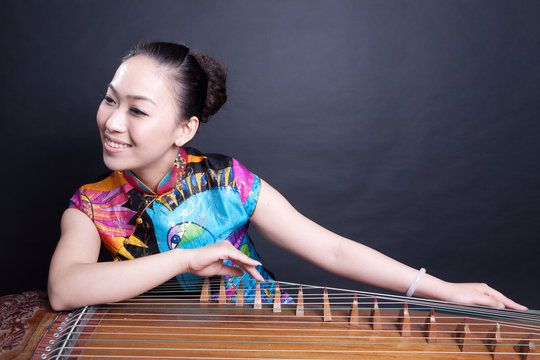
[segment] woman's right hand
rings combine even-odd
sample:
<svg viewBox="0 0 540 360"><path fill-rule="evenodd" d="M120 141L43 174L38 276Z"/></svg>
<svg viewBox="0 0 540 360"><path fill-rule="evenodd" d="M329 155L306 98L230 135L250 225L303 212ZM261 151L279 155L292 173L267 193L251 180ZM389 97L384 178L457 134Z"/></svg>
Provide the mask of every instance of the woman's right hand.
<svg viewBox="0 0 540 360"><path fill-rule="evenodd" d="M208 277L218 275L241 276L243 273L242 269L248 273L257 280L263 282L264 279L255 267L261 263L249 257L234 247L229 241L226 240L213 244L194 249L178 249L187 256L187 272L195 274L204 277ZM230 266L223 264L223 260L229 260L239 267L234 266Z"/></svg>
<svg viewBox="0 0 540 360"><path fill-rule="evenodd" d="M243 275L242 268L259 281L264 281L255 267L261 263L250 258L235 248L230 242L226 241L196 249L177 249L126 261L114 261L98 262L101 241L95 226L87 215L76 209L67 209L62 218L62 233L50 266L48 295L52 307L57 311L74 309L81 306L120 301L134 297L157 286L179 274L189 272L202 276L223 275ZM226 259L241 267L223 265Z"/></svg>

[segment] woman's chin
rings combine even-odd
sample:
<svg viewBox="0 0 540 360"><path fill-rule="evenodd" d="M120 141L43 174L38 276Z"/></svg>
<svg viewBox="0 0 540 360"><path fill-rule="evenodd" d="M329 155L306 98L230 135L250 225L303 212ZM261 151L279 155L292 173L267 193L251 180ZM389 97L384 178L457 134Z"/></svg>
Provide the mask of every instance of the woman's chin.
<svg viewBox="0 0 540 360"><path fill-rule="evenodd" d="M104 164L106 167L112 171L122 171L127 169L125 162L121 162L116 159L112 159L105 154L104 154L103 158Z"/></svg>

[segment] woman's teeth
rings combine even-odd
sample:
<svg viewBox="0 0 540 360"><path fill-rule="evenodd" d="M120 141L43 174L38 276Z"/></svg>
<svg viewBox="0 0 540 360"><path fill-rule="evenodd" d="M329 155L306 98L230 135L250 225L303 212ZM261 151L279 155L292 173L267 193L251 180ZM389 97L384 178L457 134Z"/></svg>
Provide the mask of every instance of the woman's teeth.
<svg viewBox="0 0 540 360"><path fill-rule="evenodd" d="M108 139L106 139L106 144L114 148L121 149L127 148L131 146L130 145L124 144L120 144L112 141Z"/></svg>

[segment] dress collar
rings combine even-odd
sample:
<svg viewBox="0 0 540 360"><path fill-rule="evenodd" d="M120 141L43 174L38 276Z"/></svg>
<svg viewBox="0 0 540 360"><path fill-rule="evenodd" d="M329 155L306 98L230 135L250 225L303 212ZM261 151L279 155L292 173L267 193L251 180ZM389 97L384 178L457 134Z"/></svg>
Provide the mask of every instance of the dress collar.
<svg viewBox="0 0 540 360"><path fill-rule="evenodd" d="M156 193L143 183L134 173L129 170L124 170L123 172L126 179L128 183L140 192L150 195L156 196L164 194L169 192L174 189L174 187L180 178L184 171L187 165L187 159L188 157L186 151L180 146L178 154L178 158L183 158L184 162L180 162L185 166L177 168L176 166L172 166L171 170L165 175L159 183L157 187Z"/></svg>

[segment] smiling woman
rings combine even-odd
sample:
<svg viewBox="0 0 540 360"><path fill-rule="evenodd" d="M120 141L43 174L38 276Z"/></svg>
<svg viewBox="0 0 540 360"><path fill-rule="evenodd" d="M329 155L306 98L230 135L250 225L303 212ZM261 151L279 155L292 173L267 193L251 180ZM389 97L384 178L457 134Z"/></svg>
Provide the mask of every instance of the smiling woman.
<svg viewBox="0 0 540 360"><path fill-rule="evenodd" d="M271 273L262 266L259 256L247 232L250 222L271 241L329 271L356 280L412 295L466 303L526 309L485 284L471 283L449 283L402 264L366 246L338 235L309 220L293 208L283 196L235 159L224 155L204 154L185 145L195 136L200 122L207 122L226 100L225 71L210 56L191 54L185 46L159 42L140 45L128 53L117 70L97 113L97 121L103 144L104 163L113 171L105 179L79 188L62 218L62 235L52 260L49 279L49 295L52 306L58 310L131 298L174 277L187 288L195 276L225 275L227 300L235 301L240 290L246 301L253 301L255 282L273 279ZM101 242L116 262L97 262ZM265 288L263 301L274 301L274 282L261 284ZM290 297L285 293L280 301L291 302ZM239 290L242 283L254 285Z"/></svg>
<svg viewBox="0 0 540 360"><path fill-rule="evenodd" d="M97 112L97 121L104 149L103 155L106 166L112 170L132 169L144 183L152 187L160 180L154 176L161 176L169 170L178 152L178 148L192 138L198 125L195 117L188 120L185 126L178 126L180 122L176 104L169 88L169 81L162 74L168 70L156 61L146 56L137 56L124 61L117 71ZM164 141L154 141L160 138Z"/></svg>

